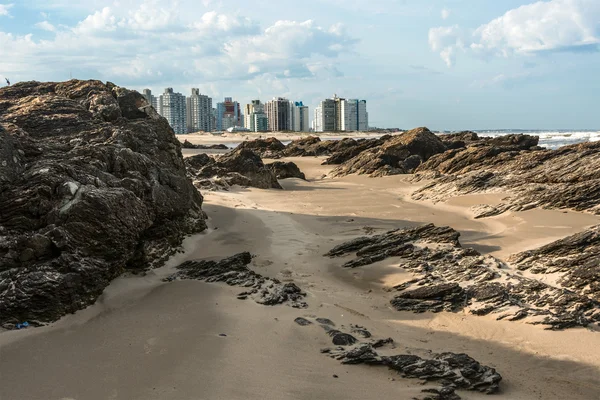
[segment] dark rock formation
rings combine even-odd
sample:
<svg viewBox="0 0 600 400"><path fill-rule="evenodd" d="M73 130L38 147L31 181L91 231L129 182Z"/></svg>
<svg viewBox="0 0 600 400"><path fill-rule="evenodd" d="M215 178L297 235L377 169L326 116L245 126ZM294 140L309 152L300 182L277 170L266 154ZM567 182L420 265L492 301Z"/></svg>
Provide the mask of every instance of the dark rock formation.
<svg viewBox="0 0 600 400"><path fill-rule="evenodd" d="M182 147L186 149L206 149L225 150L229 150L228 146L224 144L204 145L198 144L194 144L185 139L183 143L182 142Z"/></svg>
<svg viewBox="0 0 600 400"><path fill-rule="evenodd" d="M481 364L466 354L460 353L445 352L440 354L433 354L431 358L423 358L414 354L380 355L376 349L388 346L395 349L394 342L391 338L367 341L359 340L348 334L338 330L328 330L328 335L332 337L336 348L320 350L322 354L326 354L348 365L364 364L375 366L385 366L396 371L405 378L415 378L430 381L439 381L443 387L429 392L444 397L429 397L439 399L461 399L454 392L455 388L483 392L489 394L496 393L499 389L499 384L502 379L495 369ZM305 326L310 324L299 324ZM386 349L388 354L390 349Z"/></svg>
<svg viewBox="0 0 600 400"><path fill-rule="evenodd" d="M272 171L275 175L277 179L297 178L299 179L306 180L304 173L302 173L296 164L292 162L287 162L277 161L266 165L266 167Z"/></svg>
<svg viewBox="0 0 600 400"><path fill-rule="evenodd" d="M211 157L205 154L201 154L185 158L185 162L188 169L188 174L197 186L209 188L215 185L227 188L228 186L233 185L250 186L265 189L273 188L282 189L275 175L269 168L265 166L261 158L256 154L250 150L243 148L238 148L228 153L217 157Z"/></svg>
<svg viewBox="0 0 600 400"><path fill-rule="evenodd" d="M421 172L427 178L431 178L431 172L436 174L434 181L412 194L413 199L427 199L435 201L444 201L453 196L475 193L490 193L499 192L506 193L506 198L499 204L476 215L480 217L496 215L509 210L522 211L533 208L564 208L600 214L600 141L566 146L556 150L541 149L532 145L537 144L536 138L525 135L511 135L491 139L464 149L451 150L433 157L417 168L416 180L420 179Z"/></svg>
<svg viewBox="0 0 600 400"><path fill-rule="evenodd" d="M176 267L179 271L164 280L171 281L178 279L195 279L207 282L224 282L232 286L240 286L248 289L238 295L239 299L251 298L259 304L272 305L286 303L296 308L304 308L308 306L303 300L306 294L299 289L294 283L282 283L278 280L264 277L249 269L248 265L253 258L250 253L244 252L219 261L203 260L187 261ZM295 321L302 325L305 321Z"/></svg>
<svg viewBox="0 0 600 400"><path fill-rule="evenodd" d="M263 139L257 139L249 141L245 141L241 143L238 147L238 149L247 149L252 151L257 154L262 158L266 158L277 159L282 157L282 153L286 147L286 146L277 139L273 137L269 138Z"/></svg>
<svg viewBox="0 0 600 400"><path fill-rule="evenodd" d="M6 327L21 321L38 322L52 321L93 303L110 281L127 269L142 269L161 264L181 242L185 234L205 230L201 196L187 178L179 142L165 119L159 116L139 93L101 82L72 80L64 83L25 82L0 89L0 323Z"/></svg>
<svg viewBox="0 0 600 400"><path fill-rule="evenodd" d="M334 165L341 164L355 157L364 151L374 147L380 146L392 137L389 135L385 135L380 138L370 139L361 139L357 140L351 139L345 139L340 142L339 148L332 149L331 154L321 165ZM341 145L342 141L345 145Z"/></svg>
<svg viewBox="0 0 600 400"><path fill-rule="evenodd" d="M563 287L558 287L512 272L502 261L490 256L483 256L472 248L462 248L458 240L459 234L451 228L434 226L430 224L421 227L396 230L380 235L360 237L335 247L325 255L337 258L354 252L357 257L344 263L343 267L351 268L368 265L391 257L397 257L400 267L414 274L415 278L394 288L400 292L390 302L398 310L420 312L429 311L433 312L466 310L475 315L497 314L497 319L524 320L529 323L547 325L549 329L560 329L577 326L586 326L594 322L600 322L600 304L598 300L598 227L536 250L513 256L513 260L519 269L529 269L535 273L553 273L561 270L563 277L558 281Z"/></svg>
<svg viewBox="0 0 600 400"><path fill-rule="evenodd" d="M468 145L482 140L477 133L470 131L463 131L458 133L448 134L443 134L437 135L440 139L448 149L456 149L463 148Z"/></svg>
<svg viewBox="0 0 600 400"><path fill-rule="evenodd" d="M587 296L600 303L600 226L596 226L587 230L549 244L534 250L527 251L511 256L509 261L520 270L526 270L536 275L551 274L557 274L561 275L556 281L557 285L583 296Z"/></svg>
<svg viewBox="0 0 600 400"><path fill-rule="evenodd" d="M347 346L355 344L357 341L357 339L351 335L337 330L329 330L328 333L331 338L332 336L332 343L335 345L343 346Z"/></svg>
<svg viewBox="0 0 600 400"><path fill-rule="evenodd" d="M294 140L289 144L287 145L283 154L285 157L310 156L317 156L328 155L329 151L328 146L330 145L330 141L322 142L320 138L315 136L310 136L300 139Z"/></svg>
<svg viewBox="0 0 600 400"><path fill-rule="evenodd" d="M443 284L419 287L415 289L403 292L395 297L390 303L397 309L403 311L412 311L418 313L428 311L436 312L447 311L454 311L460 309L464 306L465 294L464 290L456 283L441 283Z"/></svg>
<svg viewBox="0 0 600 400"><path fill-rule="evenodd" d="M411 173L415 165L427 160L434 155L445 151L446 147L439 138L426 128L417 128L390 138L381 145L364 151L340 165L331 172L332 176L343 176L351 174L367 174L374 177L388 175Z"/></svg>
<svg viewBox="0 0 600 400"><path fill-rule="evenodd" d="M440 380L461 389L478 391L490 394L498 392L500 382L502 378L493 368L482 365L474 359L463 353L455 353L447 352L435 355L430 359L425 359L416 355L408 354L402 354L390 356L381 356L368 342L349 349L344 349L331 352L332 357L336 358L344 364L355 364L382 365L396 371L404 377L436 381Z"/></svg>

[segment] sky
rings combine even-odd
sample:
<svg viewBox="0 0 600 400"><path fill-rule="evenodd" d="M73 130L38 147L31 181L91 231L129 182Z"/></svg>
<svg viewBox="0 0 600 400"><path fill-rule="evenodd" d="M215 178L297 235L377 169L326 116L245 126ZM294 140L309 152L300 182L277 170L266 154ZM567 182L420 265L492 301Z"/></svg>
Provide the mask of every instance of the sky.
<svg viewBox="0 0 600 400"><path fill-rule="evenodd" d="M244 104L256 98L266 101L278 95L309 105L311 112L320 100L334 96L367 100L370 126L408 128L424 126L437 130L488 129L600 129L600 0L548 0L539 2L516 0L331 0L274 1L165 0L0 0L0 86L6 77L12 81L63 81L71 78L96 79L139 90L149 88L158 96L167 86L187 95L193 86L213 98L214 104L227 95Z"/></svg>

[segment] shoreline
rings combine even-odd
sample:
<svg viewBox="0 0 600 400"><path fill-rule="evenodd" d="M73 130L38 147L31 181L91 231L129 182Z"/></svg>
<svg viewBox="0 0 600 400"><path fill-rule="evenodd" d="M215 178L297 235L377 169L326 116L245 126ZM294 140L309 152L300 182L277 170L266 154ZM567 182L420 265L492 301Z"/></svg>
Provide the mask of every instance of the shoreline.
<svg viewBox="0 0 600 400"><path fill-rule="evenodd" d="M424 387L438 387L432 383L422 387L417 379L403 379L383 368L343 365L319 353L319 349L331 344L319 329L298 327L293 321L298 316L314 315L329 318L339 324L360 324L381 337L394 337L400 348L418 355L444 351L465 352L483 364L495 367L503 377L499 398L512 399L562 398L587 399L600 391L600 336L589 329L577 328L554 332L518 321L495 321L493 316L479 317L463 313L415 314L390 309L388 288L411 277L392 258L358 269L341 269L342 260L332 260L322 255L333 246L364 234L367 228L377 234L396 227L413 226L431 222L441 226L448 225L461 232L461 244L501 258L528 248L536 247L600 223L600 216L569 211L537 210L514 212L475 221L469 208L476 203L497 201L496 195L459 196L446 204L412 200L408 194L427 182L413 183L401 175L379 178L360 176L320 179L331 166L321 166L319 157L283 159L296 162L309 181L290 179L280 181L285 190L237 188L227 192L205 192L204 209L209 216L209 231L185 239L184 252L174 255L165 267L150 271L146 276L123 276L112 282L95 304L45 327L0 333L1 373L8 385L2 385L2 398L138 399L193 398L201 393L208 398L265 398L393 399L416 397ZM295 283L307 292L308 310L298 310L284 305L269 307L235 299L242 288L194 281L161 282L183 260L199 258L220 259L247 250L256 255L251 268L264 276ZM482 399L488 396L474 392L458 391L463 399Z"/></svg>

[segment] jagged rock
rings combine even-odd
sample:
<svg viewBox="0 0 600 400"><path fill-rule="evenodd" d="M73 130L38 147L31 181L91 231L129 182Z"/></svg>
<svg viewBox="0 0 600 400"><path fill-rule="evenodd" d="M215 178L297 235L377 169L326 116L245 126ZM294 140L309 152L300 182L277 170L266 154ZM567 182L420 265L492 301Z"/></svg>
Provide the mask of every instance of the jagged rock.
<svg viewBox="0 0 600 400"><path fill-rule="evenodd" d="M0 323L6 327L25 320L34 323L51 321L92 304L110 281L127 269L141 269L160 265L179 245L186 234L202 231L206 226L201 208L202 197L187 178L179 143L165 119L159 116L139 93L98 81L72 81L61 83L24 82L0 89Z"/></svg>
<svg viewBox="0 0 600 400"><path fill-rule="evenodd" d="M559 286L590 298L600 303L600 225L599 225L536 249L512 255L508 260L519 270L526 270L536 275L545 274L558 274L559 276L555 283Z"/></svg>
<svg viewBox="0 0 600 400"><path fill-rule="evenodd" d="M442 134L438 135L439 139L443 142L448 149L456 149L463 148L468 145L482 140L477 133L470 131L463 131L458 133L448 134Z"/></svg>
<svg viewBox="0 0 600 400"><path fill-rule="evenodd" d="M331 154L321 165L334 165L341 164L355 157L364 151L374 147L380 146L392 137L389 135L385 135L380 138L372 139L360 139L355 141L352 139L344 139L339 142L345 144L339 148L331 150Z"/></svg>
<svg viewBox="0 0 600 400"><path fill-rule="evenodd" d="M265 189L273 188L282 189L274 173L265 165L260 157L250 150L243 148L238 148L217 158L202 154L197 155L185 158L185 162L188 168L188 174L195 182L199 182L205 179L209 179L214 183L218 185L221 178L227 185L233 185L250 186Z"/></svg>
<svg viewBox="0 0 600 400"><path fill-rule="evenodd" d="M334 247L326 255L332 257L340 257L354 252L357 257L344 263L343 267L365 266L390 257L398 257L399 267L412 272L416 278L394 287L400 292L390 302L397 309L418 312L430 311L434 312L466 310L475 315L497 314L499 319L524 320L528 323L545 325L550 329L561 329L577 326L586 326L594 322L600 322L600 304L597 299L598 233L597 227L588 232L555 243L540 251L527 252L512 257L518 268L550 274L558 271L552 266L563 265L563 278L559 281L563 288L550 285L512 272L499 260L490 256L483 256L473 249L462 247L458 241L459 233L448 227L439 228L429 224L421 227L392 230L385 234L358 238Z"/></svg>
<svg viewBox="0 0 600 400"><path fill-rule="evenodd" d="M287 157L302 156L316 156L327 155L329 152L328 148L329 142L324 144L319 137L313 136L309 136L307 137L298 139L293 141L287 145L283 153L283 155Z"/></svg>
<svg viewBox="0 0 600 400"><path fill-rule="evenodd" d="M483 392L489 394L496 393L499 389L499 384L502 378L493 368L482 365L474 359L463 353L454 353L448 352L435 355L432 359L425 359L416 355L404 354L389 356L382 356L377 353L370 344L361 344L349 350L340 350L332 352L333 356L344 364L356 364L383 365L398 372L404 377L428 380L448 382L458 388Z"/></svg>
<svg viewBox="0 0 600 400"><path fill-rule="evenodd" d="M391 303L397 310L404 311L412 311L418 313L428 311L434 312L449 311L454 311L462 308L465 300L465 291L456 283L444 283L439 285L425 286L403 292L392 299Z"/></svg>
<svg viewBox="0 0 600 400"><path fill-rule="evenodd" d="M185 139L183 143L182 142L182 147L186 149L208 149L225 150L229 150L228 146L224 144L218 144L208 145L194 144Z"/></svg>
<svg viewBox="0 0 600 400"><path fill-rule="evenodd" d="M381 145L364 151L347 161L338 166L331 172L332 176L344 176L350 174L367 174L375 177L380 176L408 173L411 169L407 169L406 166L410 167L416 164L416 158L408 159L412 156L418 156L421 160L425 161L434 155L446 151L446 147L439 138L426 128L417 128L396 136L392 136ZM409 159L406 164L404 162Z"/></svg>
<svg viewBox="0 0 600 400"><path fill-rule="evenodd" d="M275 175L277 179L297 178L299 179L306 180L304 173L302 173L296 164L292 162L287 162L277 161L266 165L266 167L272 171Z"/></svg>
<svg viewBox="0 0 600 400"><path fill-rule="evenodd" d="M265 305L274 305L286 303L296 308L304 308L308 306L303 300L306 295L295 283L281 283L278 279L267 278L249 269L248 265L252 260L251 253L243 252L219 261L205 260L186 261L175 268L179 271L164 280L171 281L178 279L195 279L207 282L224 282L231 286L241 286L249 289L237 295L239 299L251 298L257 303Z"/></svg>
<svg viewBox="0 0 600 400"><path fill-rule="evenodd" d="M263 139L257 139L249 141L245 141L239 144L238 148L247 149L252 151L257 154L262 158L266 158L277 159L282 157L282 152L285 150L286 146L277 139L273 137L269 138Z"/></svg>
<svg viewBox="0 0 600 400"><path fill-rule="evenodd" d="M600 142L591 142L565 146L555 150L548 150L533 146L538 138L525 135L510 135L506 137L499 137L477 143L464 149L450 150L432 157L417 168L415 180L421 180L420 174L438 173L435 180L413 193L412 198L418 200L444 201L455 196L478 193L507 193L501 204L494 205L494 213L483 213L480 217L499 214L509 210L522 211L533 208L547 208L570 209L600 214Z"/></svg>

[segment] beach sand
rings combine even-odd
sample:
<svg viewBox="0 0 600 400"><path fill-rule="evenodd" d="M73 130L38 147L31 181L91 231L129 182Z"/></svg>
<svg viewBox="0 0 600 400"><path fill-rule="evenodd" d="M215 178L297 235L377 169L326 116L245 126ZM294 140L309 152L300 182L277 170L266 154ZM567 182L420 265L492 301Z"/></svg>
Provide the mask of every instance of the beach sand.
<svg viewBox="0 0 600 400"><path fill-rule="evenodd" d="M464 352L484 364L495 367L504 378L498 399L597 399L600 392L600 332L579 328L555 332L521 322L496 321L493 316L478 317L463 313L416 314L396 311L389 306L391 295L384 289L411 278L411 274L397 267L393 258L365 267L349 270L340 267L344 260L322 257L333 246L363 234L429 223L451 226L461 232L461 244L501 258L526 249L533 248L600 223L600 217L569 211L533 210L474 220L471 205L499 202L503 194L458 197L446 203L412 202L410 192L425 183L411 184L407 176L322 178L331 169L316 158L293 158L309 180L281 180L284 190L237 188L231 191L205 192L204 208L210 218L208 232L185 239L183 252L173 257L166 266L141 276L122 276L110 285L95 305L41 328L0 333L0 399L79 399L224 399L410 399L434 384L422 385L419 380L405 379L381 367L342 365L319 352L320 348L331 346L330 339L319 326L301 327L292 321L299 316L327 317L339 325L353 323L367 327L376 337L392 337L397 343L397 353ZM269 307L235 299L242 288L194 281L163 283L161 279L174 271L174 267L186 259L227 257L243 250L256 254L251 267L260 274L295 283L307 292L308 309L299 310L284 305ZM463 399L490 398L478 393L458 391Z"/></svg>

